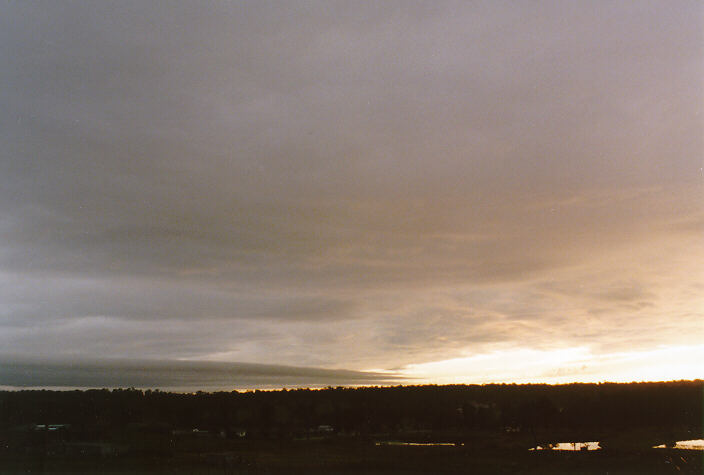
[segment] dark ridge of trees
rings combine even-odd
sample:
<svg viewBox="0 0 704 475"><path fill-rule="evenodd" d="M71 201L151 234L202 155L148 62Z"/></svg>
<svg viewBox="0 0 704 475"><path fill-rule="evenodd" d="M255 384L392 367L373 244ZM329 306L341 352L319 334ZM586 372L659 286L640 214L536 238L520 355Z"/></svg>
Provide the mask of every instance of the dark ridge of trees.
<svg viewBox="0 0 704 475"><path fill-rule="evenodd" d="M652 428L688 427L702 434L704 380L691 381L619 384L519 385L513 384L385 387L308 389L269 391L197 393L189 394L131 389L68 391L25 390L0 392L0 428L7 429L29 424L70 424L77 429L112 432L137 426L150 430L189 428L217 431L230 428L246 428L249 437L283 437L305 432L322 425L332 426L335 432L361 435L407 431L451 431L458 433L480 430L505 430L508 426L534 430L613 431Z"/></svg>

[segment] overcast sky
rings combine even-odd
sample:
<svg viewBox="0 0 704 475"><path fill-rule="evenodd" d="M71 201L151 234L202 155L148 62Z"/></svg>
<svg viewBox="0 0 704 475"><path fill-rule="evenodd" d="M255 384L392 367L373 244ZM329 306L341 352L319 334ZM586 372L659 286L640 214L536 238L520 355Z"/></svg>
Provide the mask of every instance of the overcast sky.
<svg viewBox="0 0 704 475"><path fill-rule="evenodd" d="M700 1L560 2L68 2L4 2L0 10L0 386L58 385L51 374L63 374L60 386L106 385L106 379L70 375L82 368L142 366L153 369L153 385L169 386L164 368L195 368L184 359L232 362L257 378L222 378L222 387L287 385L306 367L301 384L360 384L383 380L390 374L440 382L614 380L704 377L704 369L690 362L704 353L704 5ZM646 372L656 361L664 365L660 373ZM377 373L323 372L332 368Z"/></svg>

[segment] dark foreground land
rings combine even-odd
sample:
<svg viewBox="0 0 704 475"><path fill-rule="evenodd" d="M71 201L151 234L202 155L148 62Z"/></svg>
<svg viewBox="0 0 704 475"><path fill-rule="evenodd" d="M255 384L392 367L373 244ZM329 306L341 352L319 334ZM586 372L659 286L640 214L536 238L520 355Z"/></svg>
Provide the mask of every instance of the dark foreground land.
<svg viewBox="0 0 704 475"><path fill-rule="evenodd" d="M587 453L529 452L517 450L413 447L379 447L356 443L341 443L326 445L315 443L297 443L275 448L264 444L236 449L226 454L177 454L167 457L142 457L126 456L115 458L85 456L76 458L52 457L42 460L35 458L3 458L1 474L29 473L102 473L125 474L131 473L226 474L385 474L404 473L453 474L469 473L486 474L500 473L549 474L571 473L588 474L621 474L702 473L702 453L689 450L605 450Z"/></svg>
<svg viewBox="0 0 704 475"><path fill-rule="evenodd" d="M405 387L180 394L138 390L42 391L0 392L0 473L180 473L203 474L316 473L597 473L704 473L702 451L651 447L662 444L670 446L677 440L702 439L703 381L684 381L671 383L540 385L423 386ZM600 441L601 450L568 452L528 450L537 445L573 441ZM392 444L401 442L450 444L437 446Z"/></svg>

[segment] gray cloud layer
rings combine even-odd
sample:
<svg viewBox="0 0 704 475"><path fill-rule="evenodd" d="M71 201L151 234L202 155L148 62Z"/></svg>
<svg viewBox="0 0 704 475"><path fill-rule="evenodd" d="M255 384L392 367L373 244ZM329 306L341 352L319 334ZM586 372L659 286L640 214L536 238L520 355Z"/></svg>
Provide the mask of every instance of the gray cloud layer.
<svg viewBox="0 0 704 475"><path fill-rule="evenodd" d="M122 360L72 361L68 360L50 361L3 357L0 367L0 379L5 387L18 388L125 388L129 387L144 388L161 388L180 391L248 389L252 388L315 387L323 386L389 384L398 380L396 376L388 374L273 365L184 361L134 360Z"/></svg>
<svg viewBox="0 0 704 475"><path fill-rule="evenodd" d="M616 3L542 2L535 4L444 2L390 2L362 5L349 2L213 3L16 3L3 6L0 30L0 347L15 354L81 357L189 358L355 368L387 368L513 345L539 347L584 344L597 348L644 348L701 341L702 269L704 118L704 13L700 1Z"/></svg>

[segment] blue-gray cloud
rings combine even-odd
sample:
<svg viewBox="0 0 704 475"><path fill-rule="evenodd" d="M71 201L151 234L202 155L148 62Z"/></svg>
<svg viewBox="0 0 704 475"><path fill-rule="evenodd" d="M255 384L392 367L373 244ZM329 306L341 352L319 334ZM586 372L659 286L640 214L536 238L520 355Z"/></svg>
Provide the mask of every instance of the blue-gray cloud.
<svg viewBox="0 0 704 475"><path fill-rule="evenodd" d="M340 2L298 2L282 4L94 3L89 2L13 3L0 16L0 346L13 353L46 357L199 358L360 369L397 367L464 352L523 345L539 348L579 344L601 347L689 343L703 334L697 322L704 276L696 264L702 258L704 115L703 8L700 2L591 4L545 1L535 5L403 2L363 5Z"/></svg>
<svg viewBox="0 0 704 475"><path fill-rule="evenodd" d="M396 375L368 372L273 365L191 361L137 360L113 360L99 359L90 361L72 360L50 360L32 359L3 356L0 360L0 380L2 386L14 388L122 388L128 387L162 389L181 391L250 389L255 388L310 387L353 385L389 384L402 380Z"/></svg>

